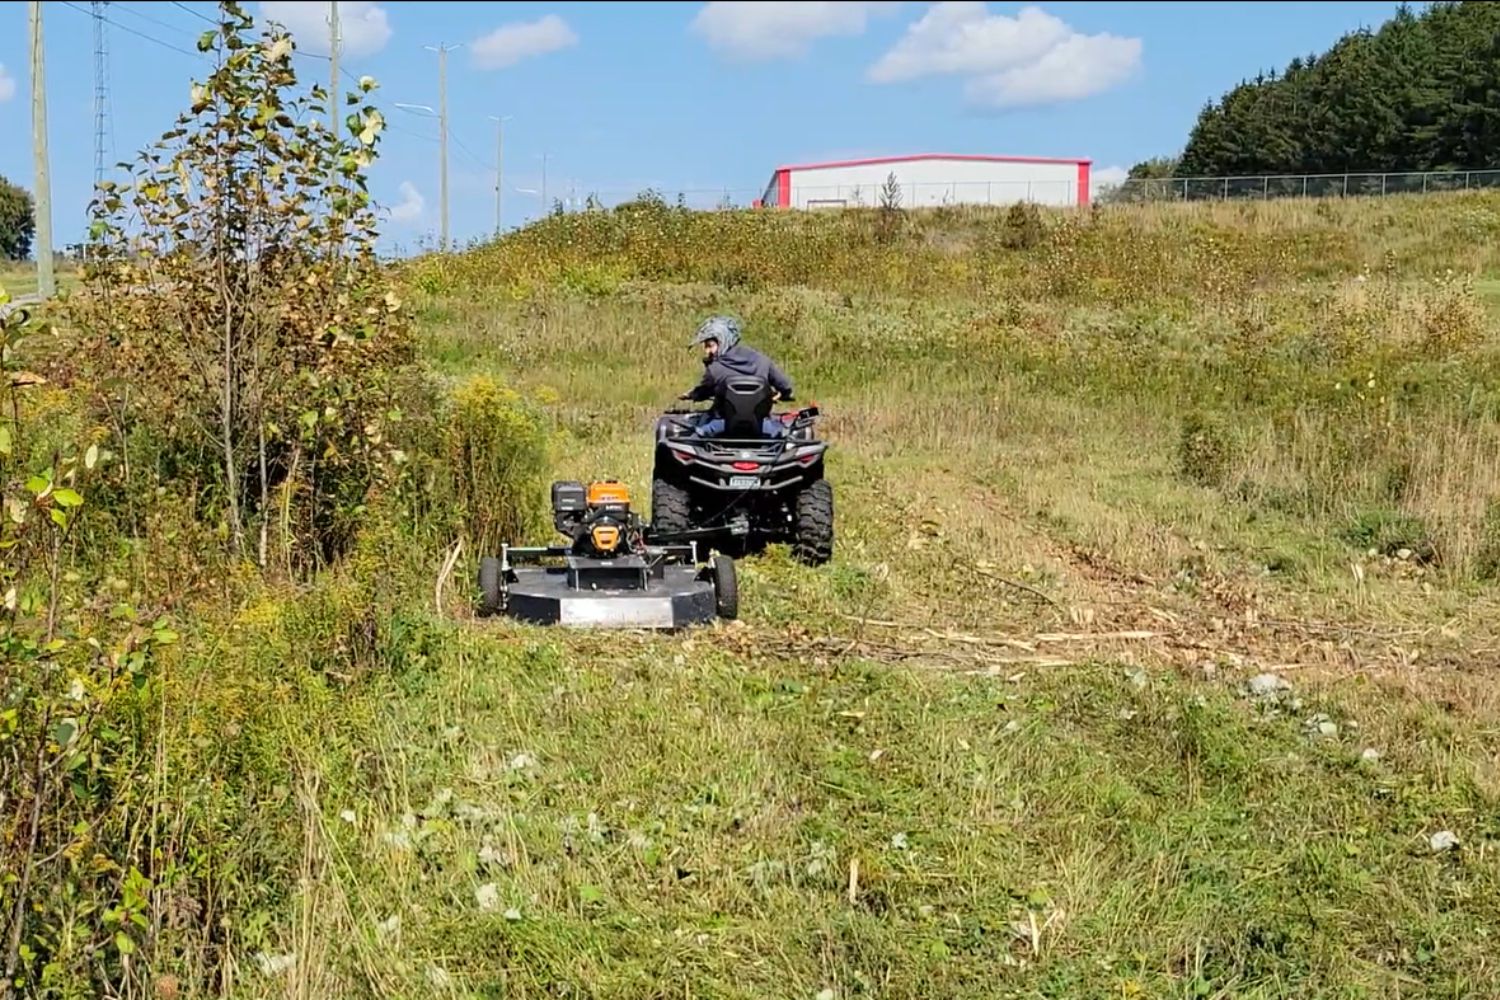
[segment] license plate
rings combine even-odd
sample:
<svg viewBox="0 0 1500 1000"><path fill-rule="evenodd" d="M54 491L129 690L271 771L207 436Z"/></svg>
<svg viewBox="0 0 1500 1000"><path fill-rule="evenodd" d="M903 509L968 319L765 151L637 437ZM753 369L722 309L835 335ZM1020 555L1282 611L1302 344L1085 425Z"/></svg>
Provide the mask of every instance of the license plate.
<svg viewBox="0 0 1500 1000"><path fill-rule="evenodd" d="M732 476L729 480L729 484L730 488L741 489L753 489L759 487L760 479L756 476Z"/></svg>

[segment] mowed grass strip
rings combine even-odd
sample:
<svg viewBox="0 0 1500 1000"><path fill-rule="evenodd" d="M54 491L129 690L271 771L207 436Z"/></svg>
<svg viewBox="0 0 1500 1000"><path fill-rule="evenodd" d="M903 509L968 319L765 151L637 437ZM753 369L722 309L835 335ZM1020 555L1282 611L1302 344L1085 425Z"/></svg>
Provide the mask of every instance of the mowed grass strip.
<svg viewBox="0 0 1500 1000"><path fill-rule="evenodd" d="M365 759L341 785L332 768L320 801L345 866L338 884L371 951L330 940L335 981L371 963L388 985L420 995L649 997L980 996L1473 996L1487 990L1500 918L1500 874L1483 846L1495 833L1496 799L1472 765L1494 754L1496 734L1467 734L1420 704L1362 692L1328 704L1253 697L1223 684L1101 663L1001 677L958 676L851 661L823 667L780 658L737 659L717 651L716 632L683 641L562 635L503 625L463 634L448 630L429 663L391 678L382 711L333 741ZM1458 847L1434 851L1433 834L1454 833Z"/></svg>

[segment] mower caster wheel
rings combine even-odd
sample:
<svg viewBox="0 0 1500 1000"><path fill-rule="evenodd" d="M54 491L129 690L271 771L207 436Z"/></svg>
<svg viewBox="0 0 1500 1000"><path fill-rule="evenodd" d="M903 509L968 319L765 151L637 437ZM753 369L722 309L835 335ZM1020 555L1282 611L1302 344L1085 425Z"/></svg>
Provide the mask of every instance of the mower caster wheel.
<svg viewBox="0 0 1500 1000"><path fill-rule="evenodd" d="M712 569L712 577L714 585L716 612L719 617L726 620L736 620L738 612L737 570L733 558L721 554L715 558Z"/></svg>
<svg viewBox="0 0 1500 1000"><path fill-rule="evenodd" d="M499 613L503 608L503 601L501 563L498 558L486 556L481 559L479 574L481 597L479 610L481 615L486 617Z"/></svg>

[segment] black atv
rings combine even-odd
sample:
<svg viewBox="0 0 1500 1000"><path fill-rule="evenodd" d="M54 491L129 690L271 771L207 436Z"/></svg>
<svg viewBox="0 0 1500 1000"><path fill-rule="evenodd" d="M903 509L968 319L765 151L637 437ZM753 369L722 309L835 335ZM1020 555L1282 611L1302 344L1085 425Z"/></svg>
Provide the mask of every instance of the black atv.
<svg viewBox="0 0 1500 1000"><path fill-rule="evenodd" d="M670 409L657 421L652 493L651 537L664 539L689 535L708 539L713 547L733 557L762 551L768 543L789 542L794 558L808 565L821 565L831 559L834 539L833 487L824 477L824 460L828 445L813 433L820 410L814 405L776 415L782 436L767 435L764 423L772 415L772 387L755 379L730 380L713 410ZM721 433L705 437L699 430L716 413L726 421Z"/></svg>

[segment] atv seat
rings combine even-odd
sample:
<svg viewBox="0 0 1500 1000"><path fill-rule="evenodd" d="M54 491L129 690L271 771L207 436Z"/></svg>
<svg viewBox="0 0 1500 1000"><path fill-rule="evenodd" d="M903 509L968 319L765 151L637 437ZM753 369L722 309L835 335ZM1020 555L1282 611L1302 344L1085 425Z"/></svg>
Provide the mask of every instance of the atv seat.
<svg viewBox="0 0 1500 1000"><path fill-rule="evenodd" d="M734 379L725 385L719 396L716 416L723 421L723 428L718 435L728 439L752 440L765 436L765 423L771 414L772 404L771 388L766 382L753 379Z"/></svg>

